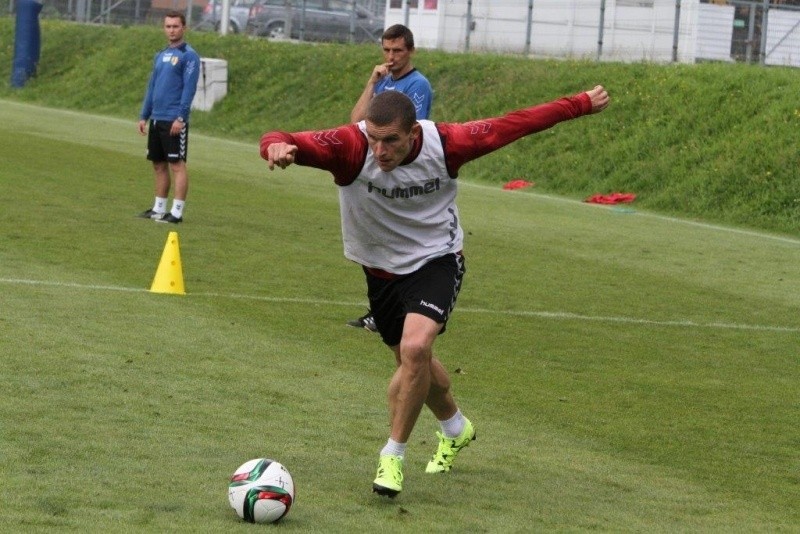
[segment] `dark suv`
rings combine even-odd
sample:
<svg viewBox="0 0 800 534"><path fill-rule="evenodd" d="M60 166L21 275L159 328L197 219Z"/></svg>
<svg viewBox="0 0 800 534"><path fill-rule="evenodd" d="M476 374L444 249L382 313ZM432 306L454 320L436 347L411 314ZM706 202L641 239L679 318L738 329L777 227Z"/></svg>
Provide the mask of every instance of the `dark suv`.
<svg viewBox="0 0 800 534"><path fill-rule="evenodd" d="M302 0L256 0L250 9L250 14L247 25L247 33L254 35L273 39L290 38L311 41L328 41L349 42L351 34L351 22L353 22L353 41L358 42L380 42L383 31L384 20L360 6L355 6L354 12L352 2L344 0L305 0L305 10Z"/></svg>

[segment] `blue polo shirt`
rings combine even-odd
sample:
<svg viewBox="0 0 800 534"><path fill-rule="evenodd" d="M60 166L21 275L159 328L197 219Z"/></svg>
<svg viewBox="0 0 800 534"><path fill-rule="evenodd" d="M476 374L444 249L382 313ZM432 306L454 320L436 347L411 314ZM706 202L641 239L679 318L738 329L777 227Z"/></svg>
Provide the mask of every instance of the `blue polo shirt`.
<svg viewBox="0 0 800 534"><path fill-rule="evenodd" d="M389 90L394 90L399 91L407 95L414 104L416 112L416 118L419 120L429 118L432 103L433 93L431 85L427 79L418 71L415 68L400 78L396 80L390 75L384 77L376 83L374 91L376 95Z"/></svg>

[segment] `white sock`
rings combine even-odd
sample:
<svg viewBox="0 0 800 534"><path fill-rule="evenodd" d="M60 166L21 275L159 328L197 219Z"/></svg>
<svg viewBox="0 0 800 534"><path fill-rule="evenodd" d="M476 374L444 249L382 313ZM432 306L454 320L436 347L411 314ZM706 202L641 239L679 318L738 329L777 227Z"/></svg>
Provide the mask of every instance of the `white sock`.
<svg viewBox="0 0 800 534"><path fill-rule="evenodd" d="M162 214L166 212L167 204L167 198L161 197L155 197L154 205L152 209L156 212Z"/></svg>
<svg viewBox="0 0 800 534"><path fill-rule="evenodd" d="M173 202L171 212L172 215L177 218L182 218L182 214L184 209L185 201L181 200L173 199Z"/></svg>
<svg viewBox="0 0 800 534"><path fill-rule="evenodd" d="M398 456L402 458L404 455L406 447L406 443L399 443L395 441L390 438L387 443L383 448L380 453L381 456L390 455Z"/></svg>
<svg viewBox="0 0 800 534"><path fill-rule="evenodd" d="M443 433L448 438L456 438L463 432L466 422L464 417L459 409L451 418L439 422Z"/></svg>

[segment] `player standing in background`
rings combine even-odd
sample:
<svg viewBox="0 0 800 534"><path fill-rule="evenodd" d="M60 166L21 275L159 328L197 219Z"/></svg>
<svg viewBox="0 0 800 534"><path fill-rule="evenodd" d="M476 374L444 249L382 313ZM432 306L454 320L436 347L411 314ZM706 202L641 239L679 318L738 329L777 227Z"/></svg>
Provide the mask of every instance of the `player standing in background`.
<svg viewBox="0 0 800 534"><path fill-rule="evenodd" d="M351 121L355 123L364 119L367 107L371 99L376 95L389 90L399 91L408 96L414 105L417 120L429 119L433 96L432 88L428 80L413 66L412 57L415 52L414 36L411 30L403 25L397 24L386 29L382 35L382 46L384 63L375 66L361 95L351 113ZM348 326L364 328L373 332L377 331L372 313L369 309L364 316L348 321Z"/></svg>
<svg viewBox="0 0 800 534"><path fill-rule="evenodd" d="M399 91L387 91L372 98L363 121L320 132L270 132L262 135L260 153L271 169L295 163L330 171L338 188L345 257L361 265L366 277L369 303L381 338L394 354L396 369L387 389L391 433L380 454L373 492L394 498L402 489L404 457L407 443L423 406L427 405L441 425L437 450L425 469L427 473L449 472L457 454L475 438L475 426L462 414L451 392L449 375L432 350L437 336L444 332L459 293L465 269L462 228L456 201L458 171L463 165L527 135L547 129L561 122L604 110L610 99L604 88L598 85L589 91L497 117L463 123L436 123L426 120L416 121L413 103Z"/></svg>
<svg viewBox="0 0 800 534"><path fill-rule="evenodd" d="M159 222L176 224L182 222L188 187L188 174L186 164L188 148L189 114L199 78L200 58L193 48L183 40L186 27L185 16L176 10L165 15L163 28L169 45L155 55L153 67L142 106L138 128L141 135L148 135L147 159L152 161L155 177L155 200L152 208L138 214L143 218L153 219ZM166 212L171 181L170 172L175 183L172 209Z"/></svg>

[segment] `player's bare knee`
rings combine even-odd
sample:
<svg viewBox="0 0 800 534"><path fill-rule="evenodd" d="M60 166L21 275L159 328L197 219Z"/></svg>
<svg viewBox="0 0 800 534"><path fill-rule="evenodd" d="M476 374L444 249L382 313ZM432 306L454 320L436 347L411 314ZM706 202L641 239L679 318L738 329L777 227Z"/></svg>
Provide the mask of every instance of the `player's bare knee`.
<svg viewBox="0 0 800 534"><path fill-rule="evenodd" d="M401 344L400 354L402 363L409 363L417 365L423 365L428 366L432 358L432 353L430 345L422 339L412 337L410 338L404 338Z"/></svg>

